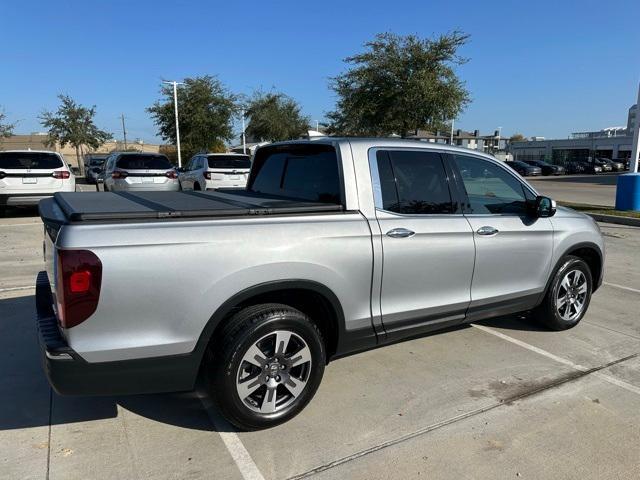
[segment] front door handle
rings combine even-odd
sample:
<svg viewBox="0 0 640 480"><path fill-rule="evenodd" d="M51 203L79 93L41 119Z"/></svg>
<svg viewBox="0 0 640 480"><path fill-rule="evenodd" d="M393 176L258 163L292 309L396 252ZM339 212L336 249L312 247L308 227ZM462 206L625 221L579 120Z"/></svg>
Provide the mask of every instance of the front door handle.
<svg viewBox="0 0 640 480"><path fill-rule="evenodd" d="M394 238L406 238L415 235L415 232L405 228L394 228L386 233L387 236Z"/></svg>
<svg viewBox="0 0 640 480"><path fill-rule="evenodd" d="M499 231L495 227L489 226L483 226L477 230L477 234L485 236L489 236L496 235Z"/></svg>

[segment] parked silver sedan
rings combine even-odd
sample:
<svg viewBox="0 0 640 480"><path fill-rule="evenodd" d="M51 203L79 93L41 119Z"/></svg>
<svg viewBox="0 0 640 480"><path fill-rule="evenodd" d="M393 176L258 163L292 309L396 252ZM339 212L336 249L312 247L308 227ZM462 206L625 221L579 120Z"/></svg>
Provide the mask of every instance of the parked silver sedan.
<svg viewBox="0 0 640 480"><path fill-rule="evenodd" d="M183 189L188 190L202 190L224 188L245 188L248 180L251 165L250 156L241 154L231 153L212 153L208 154L199 154L194 156L189 162L180 176L180 182Z"/></svg>
<svg viewBox="0 0 640 480"><path fill-rule="evenodd" d="M158 154L148 153L125 152L111 154L107 159L104 174L104 191L143 191L147 190L162 191L176 191L180 190L177 172L166 156Z"/></svg>

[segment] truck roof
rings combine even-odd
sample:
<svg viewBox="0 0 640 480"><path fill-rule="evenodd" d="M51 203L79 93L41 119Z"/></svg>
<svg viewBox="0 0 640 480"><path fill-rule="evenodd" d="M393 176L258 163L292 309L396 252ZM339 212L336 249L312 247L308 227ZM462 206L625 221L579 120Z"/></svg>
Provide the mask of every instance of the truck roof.
<svg viewBox="0 0 640 480"><path fill-rule="evenodd" d="M341 143L348 143L352 145L357 145L365 148L384 147L424 148L434 150L448 151L474 155L488 158L494 161L499 161L493 156L480 151L470 149L446 144L432 142L428 142L416 139L406 139L394 137L339 137L324 136L305 139L276 142L268 144L258 148L258 150L273 147L295 144L320 144L335 145Z"/></svg>

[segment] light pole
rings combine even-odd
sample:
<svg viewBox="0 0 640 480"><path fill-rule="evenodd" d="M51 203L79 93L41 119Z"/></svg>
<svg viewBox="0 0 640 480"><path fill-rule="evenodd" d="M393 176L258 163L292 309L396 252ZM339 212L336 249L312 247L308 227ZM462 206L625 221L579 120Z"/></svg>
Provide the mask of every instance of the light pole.
<svg viewBox="0 0 640 480"><path fill-rule="evenodd" d="M453 141L454 123L454 119L452 119L451 123L450 140L450 145L453 145Z"/></svg>
<svg viewBox="0 0 640 480"><path fill-rule="evenodd" d="M125 124L125 118L124 114L121 114L122 126L123 130L124 144L125 150L127 150L127 140Z"/></svg>
<svg viewBox="0 0 640 480"><path fill-rule="evenodd" d="M173 86L174 106L175 113L176 135L176 143L178 159L178 167L182 167L181 160L180 137L179 130L178 110L177 93L177 85L184 85L184 82L170 81L163 80L163 83L167 84L171 84Z"/></svg>
<svg viewBox="0 0 640 480"><path fill-rule="evenodd" d="M499 151L500 149L501 130L502 128L500 125L498 128L497 146L496 150Z"/></svg>
<svg viewBox="0 0 640 480"><path fill-rule="evenodd" d="M630 171L636 173L638 172L638 157L640 153L640 146L639 142L640 130L640 86L639 84L638 95L638 99L636 105L636 109L635 122L633 130L633 138L632 155L630 167Z"/></svg>
<svg viewBox="0 0 640 480"><path fill-rule="evenodd" d="M243 150L243 154L246 154L246 144L245 125L245 112L244 107L241 111L242 121L242 138Z"/></svg>

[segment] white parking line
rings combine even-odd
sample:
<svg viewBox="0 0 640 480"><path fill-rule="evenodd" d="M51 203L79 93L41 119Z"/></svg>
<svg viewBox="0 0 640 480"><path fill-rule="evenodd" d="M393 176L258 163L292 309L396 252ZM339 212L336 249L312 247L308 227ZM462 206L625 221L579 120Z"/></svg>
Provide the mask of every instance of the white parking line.
<svg viewBox="0 0 640 480"><path fill-rule="evenodd" d="M15 291L33 289L35 289L35 285L33 286L26 286L14 287L0 288L0 293L4 292Z"/></svg>
<svg viewBox="0 0 640 480"><path fill-rule="evenodd" d="M474 327L488 333L533 352L551 359L559 363L561 363L581 372L585 372L591 369L575 363L567 359L560 357L540 348L534 346L527 343L504 334L486 326L475 324L470 324ZM591 374L596 377L632 392L640 395L640 388L611 376L598 371Z"/></svg>
<svg viewBox="0 0 640 480"><path fill-rule="evenodd" d="M6 227L25 226L42 226L42 223L40 222L36 222L32 223L27 223L7 224L0 224L0 227Z"/></svg>
<svg viewBox="0 0 640 480"><path fill-rule="evenodd" d="M226 447L237 466L244 480L265 480L263 476L244 445L236 433L232 431L233 427L217 413L210 399L205 395L198 393L200 400L215 428L218 432Z"/></svg>
<svg viewBox="0 0 640 480"><path fill-rule="evenodd" d="M636 293L640 293L640 289L637 289L621 285L613 283L607 282L603 282L605 285L621 289L629 291Z"/></svg>

